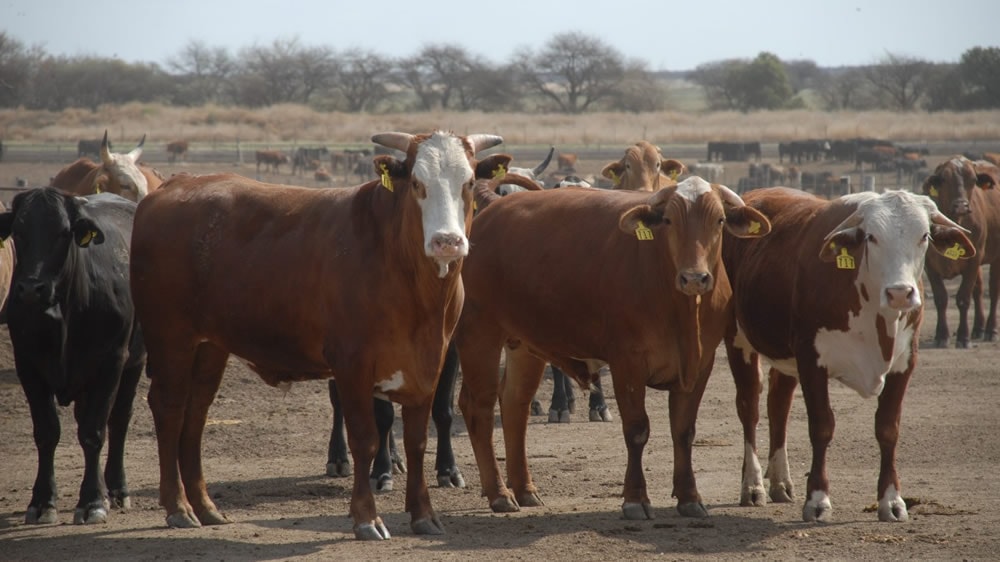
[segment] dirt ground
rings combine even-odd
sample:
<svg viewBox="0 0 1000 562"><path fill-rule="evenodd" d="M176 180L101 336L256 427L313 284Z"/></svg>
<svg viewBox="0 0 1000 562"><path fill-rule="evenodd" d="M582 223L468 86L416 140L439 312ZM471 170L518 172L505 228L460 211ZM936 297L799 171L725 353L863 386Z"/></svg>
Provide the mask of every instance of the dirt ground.
<svg viewBox="0 0 1000 562"><path fill-rule="evenodd" d="M204 442L205 469L211 495L233 524L192 530L169 529L157 501L158 464L152 419L145 398L149 380L142 380L127 444L126 464L133 503L132 510L112 512L108 524L83 527L70 524L83 468L71 409L62 408L63 438L56 455L57 480L60 485L59 525L29 526L22 524L37 466L28 409L15 375L7 330L0 331L0 560L106 560L415 559L594 560L649 558L723 560L740 558L829 560L933 559L961 560L996 559L1000 551L999 514L991 510L1000 492L996 469L1000 461L1000 385L992 378L1000 373L1000 343L978 343L972 350L928 349L936 316L928 293L919 364L905 401L898 460L904 496L911 505L909 523L879 523L875 511L878 449L872 429L876 400L864 400L837 382L830 387L838 427L828 456L834 519L829 525L801 522L802 492L811 457L804 406L798 396L792 410L788 449L797 495L795 503L753 508L738 506L743 444L734 405L735 390L721 347L700 412L694 459L696 477L711 517L698 521L677 516L670 493L672 456L666 410L667 393L650 390L646 401L653 431L643 459L656 520L625 521L620 512L625 453L617 408L607 382L613 423L588 423L584 407L579 407L570 424L548 424L545 417L532 417L528 438L530 466L546 506L503 515L492 514L479 492L478 472L460 415L454 429L457 460L469 487L460 490L431 488L431 499L448 532L441 537L414 536L409 529L401 477L394 491L376 496L379 511L394 537L382 543L355 542L348 513L351 480L324 476L331 413L324 382L299 383L286 392L270 387L233 359L211 411ZM425 471L432 483L436 434L431 428ZM2 163L0 177L32 173ZM547 378L539 391L544 403L552 392ZM766 439L766 411L762 409L761 436ZM497 448L502 452L502 436L497 429Z"/></svg>

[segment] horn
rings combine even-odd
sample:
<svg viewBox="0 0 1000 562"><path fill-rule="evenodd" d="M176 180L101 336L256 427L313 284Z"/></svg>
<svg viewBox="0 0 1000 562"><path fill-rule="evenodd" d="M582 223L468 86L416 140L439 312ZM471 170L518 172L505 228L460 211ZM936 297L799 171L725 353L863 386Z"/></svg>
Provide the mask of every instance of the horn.
<svg viewBox="0 0 1000 562"><path fill-rule="evenodd" d="M549 164L554 153L554 146L552 146L545 159L536 167L532 170L533 174L537 177L542 174Z"/></svg>
<svg viewBox="0 0 1000 562"><path fill-rule="evenodd" d="M858 211L855 211L841 223L833 229L828 234L824 239L824 244L833 238L839 232L856 227L861 224L863 217Z"/></svg>
<svg viewBox="0 0 1000 562"><path fill-rule="evenodd" d="M136 148L142 148L144 144L146 138L146 134L144 133Z"/></svg>
<svg viewBox="0 0 1000 562"><path fill-rule="evenodd" d="M725 203L727 203L734 207L742 207L746 205L739 195L726 186L721 184L715 184L719 189L719 194Z"/></svg>
<svg viewBox="0 0 1000 562"><path fill-rule="evenodd" d="M413 135L401 132L389 132L377 134L371 137L371 141L376 144L390 148L396 149L404 153L408 152L409 147L414 137Z"/></svg>
<svg viewBox="0 0 1000 562"><path fill-rule="evenodd" d="M498 145L503 143L503 138L497 135L487 134L469 134L466 138L470 145L472 146L474 154L478 152Z"/></svg>
<svg viewBox="0 0 1000 562"><path fill-rule="evenodd" d="M956 228L967 234L971 234L971 231L956 223L939 211L935 209L930 214L930 219L932 223L949 227Z"/></svg>
<svg viewBox="0 0 1000 562"><path fill-rule="evenodd" d="M138 161L142 153L146 135L144 134L137 146L128 153L128 155L132 160L134 162Z"/></svg>
<svg viewBox="0 0 1000 562"><path fill-rule="evenodd" d="M103 162L111 162L111 156L110 151L108 145L108 135L107 130L105 130L100 150L100 157Z"/></svg>

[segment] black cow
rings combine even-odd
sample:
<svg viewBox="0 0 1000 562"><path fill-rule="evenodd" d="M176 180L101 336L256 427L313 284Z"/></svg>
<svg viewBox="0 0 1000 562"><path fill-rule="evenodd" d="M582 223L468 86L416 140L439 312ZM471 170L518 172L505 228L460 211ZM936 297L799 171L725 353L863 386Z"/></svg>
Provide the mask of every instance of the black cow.
<svg viewBox="0 0 1000 562"><path fill-rule="evenodd" d="M103 139L83 139L78 141L78 157L91 156L100 157ZM108 150L111 151L113 147L111 141L107 141Z"/></svg>
<svg viewBox="0 0 1000 562"><path fill-rule="evenodd" d="M755 161L760 161L761 157L761 146L760 142L738 142L712 141L707 143L707 161L719 160L720 161L745 161L752 156Z"/></svg>
<svg viewBox="0 0 1000 562"><path fill-rule="evenodd" d="M4 146L2 140L0 140L0 161L4 160L3 159L4 153Z"/></svg>
<svg viewBox="0 0 1000 562"><path fill-rule="evenodd" d="M312 148L302 147L298 147L293 154L292 159L292 174L301 174L308 169L314 169L321 163L325 161L329 158L329 150L325 147L316 147Z"/></svg>
<svg viewBox="0 0 1000 562"><path fill-rule="evenodd" d="M106 522L110 507L130 507L123 462L123 451L137 385L145 363L145 351L135 318L129 287L129 251L135 203L108 192L80 198L53 188L39 188L20 193L13 198L11 210L0 214L0 239L13 238L16 258L8 304L7 317L17 374L29 404L38 456L38 472L25 518L26 523L53 523L57 520L54 454L61 435L56 402L63 407L75 401L74 413L78 426L78 439L84 453L85 469L73 520L74 524ZM106 435L110 446L102 480L100 470L100 455Z"/></svg>

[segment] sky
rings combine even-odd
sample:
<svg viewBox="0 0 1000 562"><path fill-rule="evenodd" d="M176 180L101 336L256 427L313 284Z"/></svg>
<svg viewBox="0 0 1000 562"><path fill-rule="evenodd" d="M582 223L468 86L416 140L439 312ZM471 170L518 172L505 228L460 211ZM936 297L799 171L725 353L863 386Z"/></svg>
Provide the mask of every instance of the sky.
<svg viewBox="0 0 1000 562"><path fill-rule="evenodd" d="M652 70L687 71L707 62L736 58L751 59L764 50L784 60L811 60L821 67L869 65L891 53L936 62L959 62L962 53L973 46L1000 47L1000 0L952 0L940 4L902 0L784 0L757 2L745 0L689 0L681 3L664 0L503 0L499 2L440 0L348 0L239 0L131 0L0 0L0 30L30 46L39 45L52 55L91 55L164 65L194 39L236 54L243 48L296 38L303 47L324 46L340 51L356 47L396 58L416 55L423 46L434 44L459 45L496 63L506 62L518 48L540 49L556 34L574 31L598 38L630 59L644 59Z"/></svg>

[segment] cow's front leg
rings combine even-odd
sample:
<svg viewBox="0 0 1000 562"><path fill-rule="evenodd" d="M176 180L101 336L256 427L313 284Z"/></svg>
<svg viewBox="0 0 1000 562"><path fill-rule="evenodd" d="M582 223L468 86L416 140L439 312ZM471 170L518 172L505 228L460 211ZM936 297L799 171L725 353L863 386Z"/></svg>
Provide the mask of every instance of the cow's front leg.
<svg viewBox="0 0 1000 562"><path fill-rule="evenodd" d="M383 540L391 537L390 533L377 513L369 474L378 445L378 432L375 421L374 402L371 390L362 388L365 385L345 384L338 384L337 389L341 399L350 450L355 467L350 512L353 522L353 528L356 539L363 540Z"/></svg>
<svg viewBox="0 0 1000 562"><path fill-rule="evenodd" d="M622 512L625 518L633 520L653 519L653 513L647 490L642 464L642 459L644 448L649 438L649 420L645 407L645 385L641 382L640 371L623 365L613 364L611 369L616 401L619 410L627 452L627 464L624 483Z"/></svg>
<svg viewBox="0 0 1000 562"><path fill-rule="evenodd" d="M805 522L828 522L832 516L832 506L829 496L829 483L826 467L826 453L833 436L835 428L835 418L829 402L828 383L825 371L815 368L802 368L804 362L799 358L800 382L806 405L810 439L812 447L812 462L806 489L806 496L802 515Z"/></svg>
<svg viewBox="0 0 1000 562"><path fill-rule="evenodd" d="M108 498L112 508L131 508L131 502L124 467L124 449L128 427L133 415L133 404L138 383L144 368L145 362L128 367L123 372L122 377L108 421L108 455L104 473L104 479L108 493Z"/></svg>
<svg viewBox="0 0 1000 562"><path fill-rule="evenodd" d="M501 418L507 457L506 461L508 482L520 507L536 507L544 505L532 480L527 462L526 440L527 424L530 413L530 402L541 381L544 371L545 362L523 348L507 352L505 371L500 384L500 398Z"/></svg>
<svg viewBox="0 0 1000 562"><path fill-rule="evenodd" d="M437 432L436 469L438 486L448 488L464 488L466 484L463 476L456 464L451 437L454 413L454 392L459 370L459 359L456 343L450 342L434 396L434 402L432 408L432 416Z"/></svg>
<svg viewBox="0 0 1000 562"><path fill-rule="evenodd" d="M697 489L692 460L692 450L696 432L696 420L700 404L711 370L713 360L708 360L708 367L703 369L694 387L691 392L685 392L678 389L671 390L668 403L674 456L673 483L672 496L678 499L677 510L681 516L699 518L708 516L707 510Z"/></svg>
<svg viewBox="0 0 1000 562"><path fill-rule="evenodd" d="M73 524L106 523L110 507L100 469L100 457L106 435L108 418L110 413L114 380L111 383L93 388L76 400L74 410L77 427L78 441L83 451L84 461L83 479L80 486L79 499L74 513ZM120 372L114 375L114 379L120 378ZM112 377L104 376L105 381Z"/></svg>
<svg viewBox="0 0 1000 562"><path fill-rule="evenodd" d="M905 372L887 374L885 386L879 397L879 403L875 418L875 431L880 450L881 462L877 493L878 497L878 515L880 520L892 522L908 520L908 511L901 493L901 487L895 464L895 456L898 439L903 399L912 370L912 366Z"/></svg>
<svg viewBox="0 0 1000 562"><path fill-rule="evenodd" d="M60 439L61 430L59 417L54 398L43 386L40 374L36 375L19 368L17 372L28 402L33 425L33 435L36 446L38 461L36 478L32 490L32 495L25 516L25 524L49 524L58 522L58 514L56 505L57 497L57 489L54 470L54 454Z"/></svg>
<svg viewBox="0 0 1000 562"><path fill-rule="evenodd" d="M979 295L977 299L977 305L973 311L974 315L982 316L982 306L981 299L982 283L978 281L978 270L975 272L964 272L956 296L956 304L959 314L959 323L956 332L956 348L968 348L971 346L970 339L970 329L968 315L969 309L973 299L976 287L979 286Z"/></svg>
<svg viewBox="0 0 1000 562"><path fill-rule="evenodd" d="M937 320L935 330L935 347L940 348L947 348L950 335L947 324L947 307L949 299L948 292L944 285L942 277L931 268L927 268L926 273L931 286L933 299L937 315Z"/></svg>
<svg viewBox="0 0 1000 562"><path fill-rule="evenodd" d="M402 410L404 437L404 446L408 466L405 508L411 515L411 529L416 534L435 535L444 534L444 527L431 505L424 473L424 458L426 447L428 425L434 396L429 395L415 405L403 405Z"/></svg>

